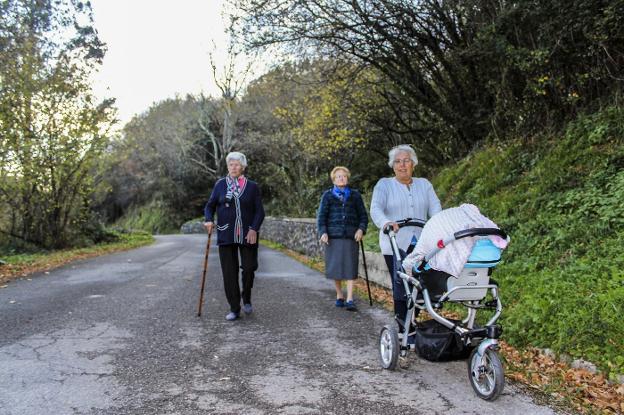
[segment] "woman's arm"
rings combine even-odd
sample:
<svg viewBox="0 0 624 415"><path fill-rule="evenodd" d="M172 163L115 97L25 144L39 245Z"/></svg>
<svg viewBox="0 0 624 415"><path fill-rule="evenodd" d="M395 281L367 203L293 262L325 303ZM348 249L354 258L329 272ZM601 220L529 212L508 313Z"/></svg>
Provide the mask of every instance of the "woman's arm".
<svg viewBox="0 0 624 415"><path fill-rule="evenodd" d="M431 217L442 210L440 201L436 194L432 184L428 181L428 216Z"/></svg>
<svg viewBox="0 0 624 415"><path fill-rule="evenodd" d="M265 212L263 206L261 198L261 192L259 187L256 183L255 187L254 208L254 216L250 227L252 230L259 231L260 228L265 216Z"/></svg>
<svg viewBox="0 0 624 415"><path fill-rule="evenodd" d="M387 218L385 213L387 201L388 194L388 190L385 184L382 180L378 181L374 188L371 203L370 211L371 217L376 226L381 229L385 224L392 221L388 218Z"/></svg>
<svg viewBox="0 0 624 415"><path fill-rule="evenodd" d="M320 204L317 213L317 230L319 237L327 233L327 224L329 212L329 201L327 196L330 194L326 190L321 197Z"/></svg>
<svg viewBox="0 0 624 415"><path fill-rule="evenodd" d="M204 225L208 233L212 233L214 225L214 216L218 202L219 197L218 186L217 187L218 182L216 182L210 197L208 201L205 206L204 211L205 220Z"/></svg>
<svg viewBox="0 0 624 415"><path fill-rule="evenodd" d="M361 194L357 191L357 196L356 207L358 215L359 222L358 229L362 230L363 233L366 233L367 228L368 224L368 217L364 202Z"/></svg>
<svg viewBox="0 0 624 415"><path fill-rule="evenodd" d="M204 210L205 222L214 222L214 215L216 212L216 208L218 203L219 197L219 181L217 181L214 186L210 197L205 206Z"/></svg>

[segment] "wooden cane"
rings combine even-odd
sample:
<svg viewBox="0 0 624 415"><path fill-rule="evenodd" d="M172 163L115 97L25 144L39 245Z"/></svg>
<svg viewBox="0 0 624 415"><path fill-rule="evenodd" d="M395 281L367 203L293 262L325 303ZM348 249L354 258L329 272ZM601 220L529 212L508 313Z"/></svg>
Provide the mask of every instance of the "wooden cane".
<svg viewBox="0 0 624 415"><path fill-rule="evenodd" d="M365 273L367 287L369 299L370 306L374 305L373 304L370 287L368 274L366 261L364 247L363 242L364 241L360 240L360 244L362 253L363 264Z"/></svg>
<svg viewBox="0 0 624 415"><path fill-rule="evenodd" d="M201 287L199 302L198 309L198 317L200 317L202 309L204 292L205 283L207 271L208 260L209 252L211 241L212 232L209 232L205 255Z"/></svg>

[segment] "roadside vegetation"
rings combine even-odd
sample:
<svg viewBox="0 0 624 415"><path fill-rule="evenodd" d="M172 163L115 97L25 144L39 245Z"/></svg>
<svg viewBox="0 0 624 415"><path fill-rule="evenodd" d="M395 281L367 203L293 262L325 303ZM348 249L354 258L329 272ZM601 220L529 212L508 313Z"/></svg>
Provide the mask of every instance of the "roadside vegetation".
<svg viewBox="0 0 624 415"><path fill-rule="evenodd" d="M152 234L169 234L179 232L180 227L180 223L175 220L176 216L168 208L164 203L155 200L143 206L133 206L129 208L124 216L120 218L115 222L115 226L127 229L140 230Z"/></svg>
<svg viewBox="0 0 624 415"><path fill-rule="evenodd" d="M537 139L520 139L504 144L491 144L473 153L454 166L442 170L433 180L444 206L454 206L463 203L473 203L511 234L512 241L504 256L505 262L496 269L496 278L503 288L506 305L503 321L506 340L518 347L534 346L551 349L556 353L592 361L613 380L624 373L624 322L621 317L624 312L624 161L624 112L621 108L609 107L588 116L581 116L560 133L551 133Z"/></svg>
<svg viewBox="0 0 624 415"><path fill-rule="evenodd" d="M107 242L87 247L50 251L43 251L28 253L5 252L2 257L4 264L0 266L0 288L4 288L9 281L18 278L25 278L34 273L48 271L73 261L132 249L153 243L154 239L151 234L144 232L109 231L109 238Z"/></svg>

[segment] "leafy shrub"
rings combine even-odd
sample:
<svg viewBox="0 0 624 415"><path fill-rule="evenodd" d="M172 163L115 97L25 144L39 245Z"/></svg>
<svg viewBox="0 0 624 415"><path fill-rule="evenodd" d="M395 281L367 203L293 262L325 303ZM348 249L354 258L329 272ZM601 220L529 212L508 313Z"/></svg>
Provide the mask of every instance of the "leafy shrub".
<svg viewBox="0 0 624 415"><path fill-rule="evenodd" d="M157 201L153 201L143 206L135 207L130 208L114 225L117 227L134 230L142 230L154 234L174 233L178 231L180 222L177 217L163 202Z"/></svg>

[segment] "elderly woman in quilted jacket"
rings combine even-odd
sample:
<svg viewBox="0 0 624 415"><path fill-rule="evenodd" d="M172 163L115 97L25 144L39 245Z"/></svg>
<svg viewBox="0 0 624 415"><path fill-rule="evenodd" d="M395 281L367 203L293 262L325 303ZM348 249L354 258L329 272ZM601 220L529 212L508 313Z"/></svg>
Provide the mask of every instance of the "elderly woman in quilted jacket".
<svg viewBox="0 0 624 415"><path fill-rule="evenodd" d="M334 280L336 292L335 307L345 307L350 311L356 311L353 295L353 283L358 274L358 245L366 231L368 223L367 213L360 193L356 190L349 187L350 172L347 167L337 166L331 172L333 187L323 193L317 215L317 228L321 243L325 245L325 273L327 278ZM347 280L347 292L346 303L342 289L342 280Z"/></svg>

